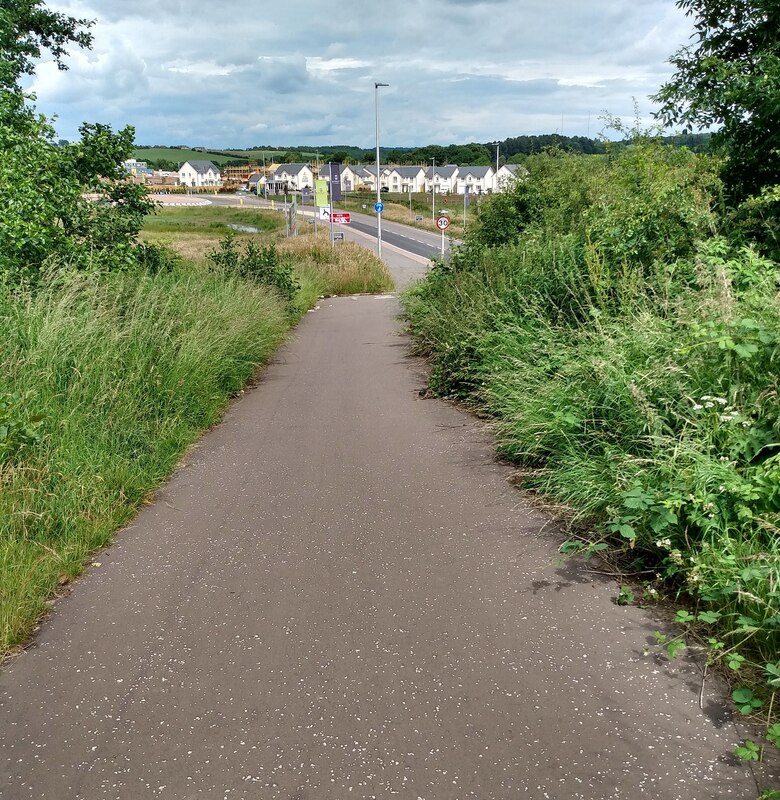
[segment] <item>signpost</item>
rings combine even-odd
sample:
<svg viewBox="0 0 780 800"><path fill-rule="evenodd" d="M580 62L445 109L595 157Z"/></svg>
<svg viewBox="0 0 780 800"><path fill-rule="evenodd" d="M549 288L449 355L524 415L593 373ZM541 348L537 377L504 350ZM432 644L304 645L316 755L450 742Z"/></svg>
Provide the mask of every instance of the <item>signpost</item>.
<svg viewBox="0 0 780 800"><path fill-rule="evenodd" d="M315 182L315 200L316 206L321 207L328 205L328 182L324 179L317 179Z"/></svg>
<svg viewBox="0 0 780 800"><path fill-rule="evenodd" d="M333 212L330 216L332 221L336 224L349 224L351 221L351 214L347 212Z"/></svg>
<svg viewBox="0 0 780 800"><path fill-rule="evenodd" d="M329 181L331 189L331 200L335 202L341 201L342 197L341 186L341 164L330 162L329 167Z"/></svg>
<svg viewBox="0 0 780 800"><path fill-rule="evenodd" d="M436 222L437 226L441 231L441 253L443 257L445 250L445 230L450 226L450 221L448 217L444 215L438 217Z"/></svg>
<svg viewBox="0 0 780 800"><path fill-rule="evenodd" d="M384 210L385 207L383 202L379 201L374 204L374 210L377 214L381 214Z"/></svg>
<svg viewBox="0 0 780 800"><path fill-rule="evenodd" d="M317 229L316 221L318 215L316 211L319 210L320 219L327 219L327 216L322 214L322 208L327 206L327 211L330 212L330 207L328 201L328 181L319 178L315 180L315 235L316 237Z"/></svg>

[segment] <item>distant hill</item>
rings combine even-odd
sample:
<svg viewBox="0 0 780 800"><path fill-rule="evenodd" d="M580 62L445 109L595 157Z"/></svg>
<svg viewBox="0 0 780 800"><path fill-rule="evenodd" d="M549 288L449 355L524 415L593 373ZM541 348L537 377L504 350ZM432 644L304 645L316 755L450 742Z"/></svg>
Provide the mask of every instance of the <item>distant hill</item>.
<svg viewBox="0 0 780 800"><path fill-rule="evenodd" d="M347 145L323 146L317 149L292 147L280 148L257 146L246 149L195 149L184 146L136 146L134 157L145 161L155 168L177 169L185 160L208 159L220 166L231 163L245 163L251 160L260 162L264 159L283 162L314 161L317 157L323 163L334 157L338 160L356 162L373 162L376 151ZM384 147L380 149L381 158L385 163L410 164L430 164L433 158L437 164L468 164L473 166L494 164L496 151L494 143L468 143L470 144L428 145L421 147ZM523 157L555 146L568 151L586 154L605 153L604 141L596 139L548 134L507 138L499 144L499 155L503 161L522 161ZM685 146L697 152L709 152L711 145L711 133L699 134L680 134L664 137L662 141L675 146Z"/></svg>

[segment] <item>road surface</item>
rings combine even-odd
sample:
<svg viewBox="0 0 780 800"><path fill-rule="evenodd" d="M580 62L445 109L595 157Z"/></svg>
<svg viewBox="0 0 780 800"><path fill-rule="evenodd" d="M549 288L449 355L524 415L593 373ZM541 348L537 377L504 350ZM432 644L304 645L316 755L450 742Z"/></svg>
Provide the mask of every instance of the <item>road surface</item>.
<svg viewBox="0 0 780 800"><path fill-rule="evenodd" d="M405 251L429 259L441 255L441 239L440 235L395 222L382 220L382 241ZM375 216L350 211L351 221L348 225L334 226L336 231L348 233L351 229L364 234L376 241L377 224ZM253 207L270 208L270 201L260 200L253 196L238 197L229 195L207 196L198 196L216 205L238 206L243 198L243 207ZM300 212L307 218L313 214L311 207L299 206ZM451 241L449 237L444 236L445 254L449 252ZM275 200L275 207L284 207L283 201ZM329 222L318 220L318 224L329 226Z"/></svg>
<svg viewBox="0 0 780 800"><path fill-rule="evenodd" d="M232 406L224 422L205 437L168 484L55 610L30 649L0 674L0 797L6 800L196 800L343 800L347 798L596 800L750 798L753 785L744 768L727 763L737 737L718 704L705 692L707 715L698 709L698 674L683 662L671 668L642 652L655 626L644 611L613 605L615 585L578 567L556 565L555 532L512 488L481 424L446 403L421 397L424 375L398 331L395 297L330 298L308 316L258 384Z"/></svg>

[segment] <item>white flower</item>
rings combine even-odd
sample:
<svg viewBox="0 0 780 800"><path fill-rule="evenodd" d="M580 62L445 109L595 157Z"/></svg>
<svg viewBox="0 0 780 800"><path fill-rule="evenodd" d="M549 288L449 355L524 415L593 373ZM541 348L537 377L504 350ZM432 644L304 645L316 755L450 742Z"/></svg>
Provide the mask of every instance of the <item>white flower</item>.
<svg viewBox="0 0 780 800"><path fill-rule="evenodd" d="M693 409L697 411L703 409L703 406L700 404L694 403L693 405Z"/></svg>

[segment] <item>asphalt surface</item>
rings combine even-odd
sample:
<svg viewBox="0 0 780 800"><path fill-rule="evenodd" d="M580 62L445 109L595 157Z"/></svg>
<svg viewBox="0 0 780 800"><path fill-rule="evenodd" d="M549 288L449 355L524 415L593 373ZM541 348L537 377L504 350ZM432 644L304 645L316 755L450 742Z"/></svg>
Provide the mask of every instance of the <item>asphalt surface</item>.
<svg viewBox="0 0 780 800"><path fill-rule="evenodd" d="M395 222L382 220L382 236L383 242L394 246L406 252L429 259L441 256L441 239L440 235ZM334 227L335 231L347 234L351 230L370 236L376 241L377 225L374 215L349 212L351 216L351 223ZM208 196L201 197L216 205L224 205L237 206L242 199L244 207L255 207L270 208L270 201L259 200L253 196L238 197L228 195ZM445 255L449 252L451 241L445 234L444 241ZM304 216L312 216L311 208L298 206ZM322 221L317 223L329 226L329 222ZM284 205L275 199L275 206Z"/></svg>
<svg viewBox="0 0 780 800"><path fill-rule="evenodd" d="M753 798L751 776L728 758L738 737L707 685L699 711L699 672L682 660L671 668L643 651L656 625L643 610L614 605L615 585L599 575L556 563L556 532L513 490L481 424L443 401L423 398L423 365L407 357L394 296L323 299L251 391L234 403L223 423L206 435L159 495L117 539L44 623L32 646L0 674L0 797L4 800L122 800L218 798L222 800L342 800L346 798L595 800Z"/></svg>

